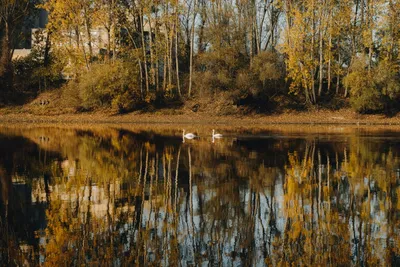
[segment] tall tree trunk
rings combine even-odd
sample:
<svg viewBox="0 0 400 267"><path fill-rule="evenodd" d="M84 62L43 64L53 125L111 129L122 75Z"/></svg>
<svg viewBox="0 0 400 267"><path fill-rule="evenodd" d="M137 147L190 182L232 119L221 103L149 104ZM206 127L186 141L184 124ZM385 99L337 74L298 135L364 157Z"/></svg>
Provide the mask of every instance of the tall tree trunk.
<svg viewBox="0 0 400 267"><path fill-rule="evenodd" d="M331 84L331 59L332 55L331 51L332 43L332 35L333 34L329 33L328 48L328 65L327 76L328 74L327 80L328 84L327 87L327 91L330 92Z"/></svg>
<svg viewBox="0 0 400 267"><path fill-rule="evenodd" d="M77 27L76 25L74 29L75 31L75 36L76 40L74 41L76 41L77 49L80 49L80 33L78 25Z"/></svg>
<svg viewBox="0 0 400 267"><path fill-rule="evenodd" d="M88 60L86 51L85 46L83 40L83 38L79 37L80 33L79 35L79 30L78 33L78 40L81 40L82 50L85 61L86 67L88 71L90 69L89 62Z"/></svg>
<svg viewBox="0 0 400 267"><path fill-rule="evenodd" d="M43 66L46 68L49 66L50 60L49 56L51 45L50 38L51 34L49 31L46 36L45 34L46 38L44 54ZM47 78L48 77L44 76L44 82L45 90L47 90ZM41 88L38 89L41 90Z"/></svg>
<svg viewBox="0 0 400 267"><path fill-rule="evenodd" d="M312 104L315 104L316 102L315 91L315 77L314 56L315 37L315 13L314 8L315 10L315 4L314 0L312 0L312 39L311 46L312 44L311 51L311 58L312 66L310 71L311 79L311 100Z"/></svg>
<svg viewBox="0 0 400 267"><path fill-rule="evenodd" d="M338 45L338 67L337 72L336 89L336 95L340 94L339 93L340 79L341 58L341 54L340 50L341 44L341 40L339 36Z"/></svg>
<svg viewBox="0 0 400 267"><path fill-rule="evenodd" d="M318 96L321 96L322 91L323 79L323 25L324 19L323 21L324 6L322 6L320 12L319 31L319 83Z"/></svg>
<svg viewBox="0 0 400 267"><path fill-rule="evenodd" d="M46 39L44 55L44 65L46 68L49 64L49 56L51 45L51 33L49 30L46 35L45 33Z"/></svg>
<svg viewBox="0 0 400 267"><path fill-rule="evenodd" d="M346 98L348 95L348 85L346 82L345 88L344 97ZM350 72L350 68L347 68L347 74L348 76Z"/></svg>
<svg viewBox="0 0 400 267"><path fill-rule="evenodd" d="M110 60L111 54L111 29L110 27L106 27L107 33L107 61Z"/></svg>
<svg viewBox="0 0 400 267"><path fill-rule="evenodd" d="M140 27L141 35L142 49L144 66L145 80L146 89L146 93L149 93L149 84L148 69L146 45L145 41L144 30L144 18L143 9L141 6L140 11Z"/></svg>
<svg viewBox="0 0 400 267"><path fill-rule="evenodd" d="M263 27L266 16L267 10L267 2L266 0L262 1L264 2L264 9L262 14L262 18L260 23L258 32L259 36L258 34L259 46L259 50L261 50L261 44L263 36L262 37L263 31ZM272 29L272 24L270 26Z"/></svg>
<svg viewBox="0 0 400 267"><path fill-rule="evenodd" d="M10 26L7 20L6 22L5 20L4 35L3 39L1 43L1 48L0 53L1 51L0 60L0 77L4 76L3 77L3 82L4 80L3 86L5 86L5 88L0 88L0 90L8 90L12 89L13 85L13 80L12 61L11 42L10 31L11 33Z"/></svg>
<svg viewBox="0 0 400 267"><path fill-rule="evenodd" d="M252 65L254 54L254 35L253 37L254 31L253 32L254 26L254 19L252 17L252 12L251 10L246 13L250 15L250 28L249 26L250 34L250 52L250 68ZM251 6L250 9L252 9Z"/></svg>
<svg viewBox="0 0 400 267"><path fill-rule="evenodd" d="M191 27L190 49L190 58L189 77L189 82L188 95L189 99L191 97L193 77L193 62L194 44L195 30L196 12L197 0L194 0L193 15L193 19Z"/></svg>
<svg viewBox="0 0 400 267"><path fill-rule="evenodd" d="M168 60L167 51L168 51L167 49L164 55L164 59L163 63L164 61L163 68L163 89L165 93L167 86L167 74Z"/></svg>
<svg viewBox="0 0 400 267"><path fill-rule="evenodd" d="M151 15L148 16L149 20L149 44L150 62L150 83L153 87L154 86L156 81L155 74L155 66L154 61L155 63L154 57L153 38L152 33L153 35L153 31L152 24Z"/></svg>
<svg viewBox="0 0 400 267"><path fill-rule="evenodd" d="M207 18L207 13L205 0L200 0L201 6L201 23L199 28L199 32L198 43L199 54L205 51L204 42L204 31ZM199 5L200 7L200 4Z"/></svg>
<svg viewBox="0 0 400 267"><path fill-rule="evenodd" d="M84 7L84 16L86 31L88 40L89 56L89 63L91 63L93 58L92 38L91 33L91 26L90 17L87 13L87 9L88 8Z"/></svg>
<svg viewBox="0 0 400 267"><path fill-rule="evenodd" d="M112 61L114 62L116 58L116 36L117 30L116 32L115 15L115 0L112 0L111 3L111 12L110 10L111 18L111 23L110 28L111 26L112 40Z"/></svg>
<svg viewBox="0 0 400 267"><path fill-rule="evenodd" d="M168 84L171 85L173 84L173 65L172 60L173 62L173 43L174 39L172 35L168 40L169 44L168 45L169 50L168 61L169 66L168 79Z"/></svg>
<svg viewBox="0 0 400 267"><path fill-rule="evenodd" d="M356 39L356 35L357 19L359 7L360 1L358 0L356 2L356 6L354 16L353 26L352 35L352 61L355 55L357 50Z"/></svg>
<svg viewBox="0 0 400 267"><path fill-rule="evenodd" d="M159 79L160 81L159 73L160 63L158 59L159 58L156 58L155 67L155 72L156 70L155 77L155 86L157 93L160 89L160 84L158 83L160 83ZM158 56L156 53L156 57Z"/></svg>
<svg viewBox="0 0 400 267"><path fill-rule="evenodd" d="M175 32L174 30L175 36L175 54L176 72L176 76L177 82L176 80L177 85L177 89L179 97L181 97L180 81L179 72L179 53L178 49L179 39L179 27L178 8L178 0L176 1L175 14Z"/></svg>
<svg viewBox="0 0 400 267"><path fill-rule="evenodd" d="M255 1L253 5L254 9L253 13L254 19L254 33L256 48L255 50L257 55L260 53L261 47L261 39L259 39L259 35L260 31L259 30L259 26L257 20L257 10Z"/></svg>
<svg viewBox="0 0 400 267"><path fill-rule="evenodd" d="M143 96L143 80L144 82L143 74L143 70L142 63L139 57L138 62L139 67L140 81L140 88L142 98Z"/></svg>
<svg viewBox="0 0 400 267"><path fill-rule="evenodd" d="M10 65L10 59L9 61L10 55L10 48L11 50L10 43L10 34L9 25L8 21L4 21L4 35L2 40L1 41L1 46L0 65L0 76L2 76L9 71Z"/></svg>
<svg viewBox="0 0 400 267"><path fill-rule="evenodd" d="M159 39L158 32L159 26L157 13L156 15L155 28L155 32L154 30L156 44L155 45L155 65L155 85L157 93L160 90L159 71L160 66L159 61L159 53L157 45L158 37Z"/></svg>
<svg viewBox="0 0 400 267"><path fill-rule="evenodd" d="M371 9L373 9L373 0L369 0L368 2L367 0L368 5L367 14L368 25L368 29L370 32L370 36L369 45L368 50L369 48L368 59L368 69L369 73L371 71L372 63L373 46L374 46L373 42L374 26L372 22L373 15Z"/></svg>

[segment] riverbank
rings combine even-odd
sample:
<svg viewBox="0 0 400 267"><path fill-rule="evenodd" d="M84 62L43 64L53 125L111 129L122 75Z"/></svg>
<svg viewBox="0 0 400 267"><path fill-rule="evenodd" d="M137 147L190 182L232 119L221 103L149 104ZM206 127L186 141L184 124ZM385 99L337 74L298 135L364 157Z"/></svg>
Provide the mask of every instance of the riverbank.
<svg viewBox="0 0 400 267"><path fill-rule="evenodd" d="M170 110L162 110L154 112L135 112L120 115L109 111L78 113L53 114L49 115L33 113L16 107L0 109L0 122L5 123L81 123L85 124L92 123L153 123L170 124L174 123L187 124L215 124L254 125L277 124L301 124L305 125L310 124L345 125L400 125L400 115L392 117L388 117L384 115L369 115L359 114L349 109L344 109L336 111L326 110L302 111L291 111L266 115L262 114L240 115L231 115L217 116L208 112L195 112L186 109Z"/></svg>

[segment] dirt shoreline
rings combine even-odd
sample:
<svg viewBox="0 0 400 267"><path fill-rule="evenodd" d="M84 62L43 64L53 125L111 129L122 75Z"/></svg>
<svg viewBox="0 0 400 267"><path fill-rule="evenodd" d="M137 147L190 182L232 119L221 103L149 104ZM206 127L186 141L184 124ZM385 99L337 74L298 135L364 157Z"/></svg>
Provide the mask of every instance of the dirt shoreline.
<svg viewBox="0 0 400 267"><path fill-rule="evenodd" d="M348 109L344 110L332 111L327 110L298 112L296 111L276 114L264 115L249 115L241 116L237 115L217 116L213 114L189 112L177 115L173 114L163 114L162 112L148 113L141 113L137 112L121 115L116 115L108 112L104 112L49 115L27 113L10 110L0 109L0 122L13 124L18 123L66 123L99 124L124 124L129 123L172 124L214 124L237 125L249 126L254 125L277 125L281 124L304 125L313 125L317 124L322 125L394 125L400 125L400 115L392 117L387 117L383 115L364 115L358 114Z"/></svg>

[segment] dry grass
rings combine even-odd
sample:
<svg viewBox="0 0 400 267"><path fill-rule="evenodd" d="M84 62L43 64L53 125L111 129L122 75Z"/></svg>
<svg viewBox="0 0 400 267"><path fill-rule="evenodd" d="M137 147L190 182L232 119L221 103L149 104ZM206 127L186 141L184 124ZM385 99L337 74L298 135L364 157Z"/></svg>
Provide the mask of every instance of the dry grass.
<svg viewBox="0 0 400 267"><path fill-rule="evenodd" d="M41 94L33 101L23 106L2 108L0 110L0 122L15 123L23 122L72 123L160 123L174 124L178 123L189 124L219 124L248 126L278 124L325 124L340 125L344 124L361 125L400 125L400 114L393 117L387 117L384 115L361 115L349 109L343 109L335 111L329 110L297 111L290 111L268 115L257 114L247 115L234 105L221 94L214 98L206 98L191 100L187 101L183 107L178 109L161 109L151 113L139 112L140 111L119 115L110 109L100 110L93 112L78 113L62 101L60 89ZM42 101L49 101L46 105L40 105Z"/></svg>
<svg viewBox="0 0 400 267"><path fill-rule="evenodd" d="M69 112L54 114L51 110L48 114L46 108L42 110L36 107L31 109L21 108L14 108L0 109L0 122L47 122L52 123L56 122L79 123L176 123L199 124L223 124L246 125L281 124L332 124L339 125L343 124L364 125L400 125L400 116L396 116L390 118L383 115L360 115L348 109L336 111L318 111L300 112L294 111L280 114L239 116L231 115L219 116L212 113L199 111L195 113L189 109L184 109L180 112L176 112L174 116L168 110L165 115L162 110L154 113L145 113L137 112L121 115L116 115L109 111L105 110L96 112L84 113L67 113ZM32 110L39 110L33 113Z"/></svg>

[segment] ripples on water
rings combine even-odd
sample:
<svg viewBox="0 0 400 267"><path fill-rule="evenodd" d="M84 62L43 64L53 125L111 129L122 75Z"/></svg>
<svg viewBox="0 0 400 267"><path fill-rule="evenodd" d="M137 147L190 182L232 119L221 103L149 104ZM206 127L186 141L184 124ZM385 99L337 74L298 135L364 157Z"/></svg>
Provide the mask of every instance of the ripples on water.
<svg viewBox="0 0 400 267"><path fill-rule="evenodd" d="M400 133L351 129L308 131L299 132L261 129L219 129L226 137L211 143L211 128L200 129L198 133L204 138L182 142L180 129L137 127L122 129L107 127L80 128L64 127L9 127L0 127L0 263L11 266L23 264L57 266L86 265L126 266L134 264L159 266L194 265L260 266L285 264L302 265L371 265L394 266L400 264L400 138Z"/></svg>

